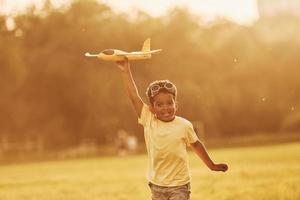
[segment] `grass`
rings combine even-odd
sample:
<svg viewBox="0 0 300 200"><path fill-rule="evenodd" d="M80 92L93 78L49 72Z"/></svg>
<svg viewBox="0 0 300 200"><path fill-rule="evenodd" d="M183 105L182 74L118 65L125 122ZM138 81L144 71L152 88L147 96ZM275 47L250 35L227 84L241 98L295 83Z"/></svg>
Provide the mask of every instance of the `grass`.
<svg viewBox="0 0 300 200"><path fill-rule="evenodd" d="M105 157L89 159L83 159L34 163L16 164L4 165L0 166L0 200L6 200L103 200L144 200L151 199L145 176L147 155L136 155L125 157ZM278 145L240 148L232 148L209 150L211 157L216 161L228 163L230 168L227 173L209 171L195 154L191 152L190 159L190 163L192 178L192 199L225 200L237 199L240 200L262 200L266 199L275 200L293 200L300 199L300 143L290 143Z"/></svg>

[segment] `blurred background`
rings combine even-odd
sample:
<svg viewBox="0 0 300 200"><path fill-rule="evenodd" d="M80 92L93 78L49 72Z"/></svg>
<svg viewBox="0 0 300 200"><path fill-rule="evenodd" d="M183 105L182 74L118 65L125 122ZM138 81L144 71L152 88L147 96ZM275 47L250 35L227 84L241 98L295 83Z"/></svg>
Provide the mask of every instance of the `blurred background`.
<svg viewBox="0 0 300 200"><path fill-rule="evenodd" d="M97 53L109 47L129 51L140 50L145 39L150 37L152 49L163 48L162 53L153 56L151 60L132 62L133 74L142 98L146 101L145 91L149 83L158 79L168 79L175 83L178 89L179 115L192 121L200 138L209 147L268 144L300 140L300 68L300 0L275 0L229 1L204 1L166 1L162 2L77 0L63 1L18 1L0 0L0 162L7 162L32 159L62 158L97 155L116 154L124 138L127 146L138 152L144 152L143 130L137 123L137 119L124 89L119 71L114 63L104 62L83 56L85 52ZM124 155L123 150L119 154Z"/></svg>

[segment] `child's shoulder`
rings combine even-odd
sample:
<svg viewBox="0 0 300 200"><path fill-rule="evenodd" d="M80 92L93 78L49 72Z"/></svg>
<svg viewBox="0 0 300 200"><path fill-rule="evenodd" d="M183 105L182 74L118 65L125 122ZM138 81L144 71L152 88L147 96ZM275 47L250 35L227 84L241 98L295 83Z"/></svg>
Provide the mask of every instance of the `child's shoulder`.
<svg viewBox="0 0 300 200"><path fill-rule="evenodd" d="M176 116L176 118L178 122L187 126L193 126L191 122L185 118L178 116Z"/></svg>

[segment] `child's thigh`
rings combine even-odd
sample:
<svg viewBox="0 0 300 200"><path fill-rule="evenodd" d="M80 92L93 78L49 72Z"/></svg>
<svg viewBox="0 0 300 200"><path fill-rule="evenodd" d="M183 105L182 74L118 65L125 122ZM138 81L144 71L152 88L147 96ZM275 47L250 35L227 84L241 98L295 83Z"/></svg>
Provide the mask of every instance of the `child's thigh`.
<svg viewBox="0 0 300 200"><path fill-rule="evenodd" d="M169 199L170 200L190 200L190 185L188 184L186 185L173 188L172 189L170 192Z"/></svg>
<svg viewBox="0 0 300 200"><path fill-rule="evenodd" d="M159 186L149 183L149 188L150 186L152 196L152 200L168 200L168 189L167 187L163 187Z"/></svg>

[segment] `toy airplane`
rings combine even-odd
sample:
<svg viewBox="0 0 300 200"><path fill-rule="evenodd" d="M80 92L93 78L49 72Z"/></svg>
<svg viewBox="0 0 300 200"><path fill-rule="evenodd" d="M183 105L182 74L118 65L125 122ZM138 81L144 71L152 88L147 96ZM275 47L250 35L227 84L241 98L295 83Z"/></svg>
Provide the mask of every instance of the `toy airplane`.
<svg viewBox="0 0 300 200"><path fill-rule="evenodd" d="M128 60L138 60L149 59L153 56L151 55L159 52L163 50L162 49L152 50L150 50L150 38L149 38L145 40L141 51L131 52L127 52L115 49L108 49L104 50L98 54L95 54L85 53L85 56L90 57L96 57L101 60L108 61L123 61L127 56Z"/></svg>

